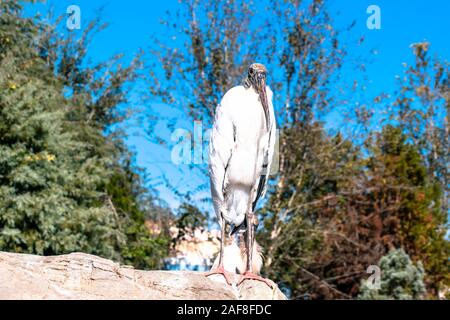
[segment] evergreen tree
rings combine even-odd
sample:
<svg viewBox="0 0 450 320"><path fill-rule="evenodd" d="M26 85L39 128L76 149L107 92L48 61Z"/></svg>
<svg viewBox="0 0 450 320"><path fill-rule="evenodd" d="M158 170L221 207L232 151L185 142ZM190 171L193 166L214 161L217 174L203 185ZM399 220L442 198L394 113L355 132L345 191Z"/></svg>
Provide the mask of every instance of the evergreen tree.
<svg viewBox="0 0 450 320"><path fill-rule="evenodd" d="M145 224L150 215L144 209L150 199L155 200L150 191L143 187L144 181L141 177L145 172L135 166L133 155L124 143L125 134L119 129L111 130L112 126L119 124L131 113L127 106L129 93L138 76L138 72L141 62L138 54L129 65L124 65L120 54L108 60L92 65L86 62L86 53L95 34L107 27L102 23L99 17L89 22L79 38L73 32L63 37L57 31L57 25L47 25L40 34L40 54L66 89L71 94L66 97L71 106L65 113L68 130L79 130L80 140L92 146L91 151L92 156L112 158L107 169L112 173L104 189L106 203L117 216L120 228L126 239L125 243L118 249L124 262L141 269L162 268L162 259L169 251L169 237L167 233L151 234ZM154 202L152 209L159 213L162 209Z"/></svg>
<svg viewBox="0 0 450 320"><path fill-rule="evenodd" d="M110 205L117 214L119 218L120 227L126 238L126 243L120 249L121 255L125 263L133 265L135 268L146 269L161 269L163 266L163 258L168 255L170 234L163 228L156 234L151 233L146 225L147 219L158 224L164 209L155 203L156 199L153 197L151 192L142 186L143 184L141 176L142 172L138 173L136 168L133 164L132 154L130 154L117 166L113 167L113 173L106 187L106 191L110 201ZM167 220L172 216L171 211L167 210L163 213L168 215ZM149 203L152 207L147 207Z"/></svg>
<svg viewBox="0 0 450 320"><path fill-rule="evenodd" d="M361 290L358 299L369 300L379 300L398 299L402 300L413 299L423 299L426 291L423 280L425 272L420 262L415 265L403 249L391 250L391 251L380 259L379 266L381 271L379 288L372 287L375 285L367 280L362 281Z"/></svg>
<svg viewBox="0 0 450 320"><path fill-rule="evenodd" d="M130 114L130 107L125 107L128 102L128 95L138 76L138 72L141 62L138 54L129 65L124 65L120 54L108 60L92 65L86 62L86 53L95 34L106 28L106 24L102 24L99 17L89 22L79 38L73 32L63 37L57 31L57 25L47 25L41 34L40 43L40 55L45 59L57 78L63 83L65 90L70 89L70 94L67 98L72 107L66 111L66 125L80 131L80 140L91 145L91 154L100 157L107 156L112 158L108 168L112 172L104 191L107 204L117 216L121 230L127 241L119 249L123 261L140 269L162 268L162 258L169 252L169 233L151 234L144 222L152 215L143 207L148 206L148 202L156 200L143 185L145 182L141 177L145 172L136 166L132 154L125 145L123 139L125 135L121 129L110 130L112 126L119 124ZM152 207L156 215L165 210L153 202Z"/></svg>
<svg viewBox="0 0 450 320"><path fill-rule="evenodd" d="M1 61L0 78L1 83L0 102L0 188L2 196L0 200L0 250L46 254L56 254L79 251L97 254L142 268L159 268L162 264L162 258L168 251L169 243L167 233L152 235L145 225L145 221L150 215L146 210L149 201L156 202L145 188L132 159L132 155L124 145L121 132L108 129L124 119L124 112L119 112L121 103L127 102L128 86L135 80L138 58L126 67L122 67L117 56L111 61L92 66L87 65L84 61L91 34L102 29L98 20L92 21L78 40L73 34L63 38L56 31L58 25L50 25L40 20L23 18L21 5L16 1L8 0L0 2L0 57ZM155 213L162 209L153 202L151 208Z"/></svg>
<svg viewBox="0 0 450 320"><path fill-rule="evenodd" d="M66 131L64 109L69 107L61 91L62 86L52 75L36 50L35 40L40 28L30 19L19 18L20 8L14 1L2 1L0 9L0 38L2 43L0 58L0 250L44 254L56 254L77 251L89 252L111 258L119 259L117 248L125 243L125 238L118 228L117 219L102 200L102 189L107 183L112 172L104 169L111 163L111 158L94 156L90 152L92 145L80 141L78 132L74 130Z"/></svg>
<svg viewBox="0 0 450 320"><path fill-rule="evenodd" d="M202 211L196 207L185 202L180 205L179 209L178 216L175 222L175 225L178 230L177 238L173 239L175 243L185 238L186 235L192 237L193 237L196 229L205 229L207 225L207 214Z"/></svg>

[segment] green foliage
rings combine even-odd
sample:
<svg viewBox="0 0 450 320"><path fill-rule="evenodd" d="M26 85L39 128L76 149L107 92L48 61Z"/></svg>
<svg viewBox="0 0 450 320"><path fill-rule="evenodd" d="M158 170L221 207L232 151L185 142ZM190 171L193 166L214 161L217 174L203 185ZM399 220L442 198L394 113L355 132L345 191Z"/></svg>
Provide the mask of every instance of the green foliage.
<svg viewBox="0 0 450 320"><path fill-rule="evenodd" d="M33 46L34 36L37 32L37 26L33 26L29 20L23 20L7 12L16 6L12 3L2 3L3 14L0 30L0 38L8 43L6 47L2 46L0 75L0 250L44 254L52 254L82 251L118 259L117 249L125 242L125 238L117 228L118 221L101 200L103 186L107 183L111 173L103 168L110 166L111 158L92 155L90 150L93 146L80 140L79 132L66 130L63 110L69 107L61 92L61 86L52 76L45 63L39 56ZM28 28L21 29L20 24Z"/></svg>
<svg viewBox="0 0 450 320"><path fill-rule="evenodd" d="M0 173L0 250L45 254L57 254L80 251L96 254L142 268L159 268L169 246L167 233L151 234L146 225L148 202L154 201L145 188L118 131L105 135L111 125L123 121L123 114L118 112L120 103L126 102L127 87L135 78L138 59L126 67L122 67L116 58L109 62L89 67L84 62L90 34L103 28L98 26L98 20L92 21L79 41L72 35L62 39L56 31L57 26L49 25L39 20L23 18L20 5L15 1L1 1L0 6ZM151 210L157 213L160 207L152 202Z"/></svg>
<svg viewBox="0 0 450 320"><path fill-rule="evenodd" d="M403 249L391 250L391 251L380 259L379 264L381 271L379 289L375 288L368 280L362 282L360 293L357 299L372 300L379 300L398 299L402 300L411 299L423 299L426 291L423 279L425 274L422 266L420 262L415 265Z"/></svg>
<svg viewBox="0 0 450 320"><path fill-rule="evenodd" d="M177 219L176 218L175 224L178 229L178 233L177 238L173 241L177 241L184 238L187 235L193 235L194 230L204 228L207 226L207 214L201 211L196 207L188 203L182 203L180 206Z"/></svg>
<svg viewBox="0 0 450 320"><path fill-rule="evenodd" d="M124 233L126 238L126 243L120 249L121 255L125 263L130 264L137 268L144 269L162 269L162 258L168 254L169 246L169 237L168 233L161 232L153 235L145 224L147 218L147 214L142 202L143 198L150 202L153 201L147 191L143 189L141 179L138 173L136 173L131 161L130 156L124 160L121 167L116 167L112 176L107 186L107 193L111 200L111 205L119 216L120 226ZM155 212L161 208L153 204L153 208L149 209Z"/></svg>
<svg viewBox="0 0 450 320"><path fill-rule="evenodd" d="M401 132L401 128L388 125L383 130L377 141L371 149L372 155L367 164L369 171L370 180L368 188L373 190L371 200L373 202L384 203L385 210L385 225L389 227L382 236L386 238L387 234L391 234L391 242L397 246L401 245L414 261L422 261L424 265L426 285L435 296L442 285L449 281L449 269L450 243L445 239L447 219L447 213L441 209L442 190L438 181L427 174L427 167L416 146L406 142L407 136Z"/></svg>

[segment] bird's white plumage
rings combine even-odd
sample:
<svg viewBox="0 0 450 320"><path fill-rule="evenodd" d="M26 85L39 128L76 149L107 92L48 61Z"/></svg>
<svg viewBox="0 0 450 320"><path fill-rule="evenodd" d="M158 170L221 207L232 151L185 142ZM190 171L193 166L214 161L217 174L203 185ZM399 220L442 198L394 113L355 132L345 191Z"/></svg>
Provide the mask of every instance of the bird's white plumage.
<svg viewBox="0 0 450 320"><path fill-rule="evenodd" d="M244 243L243 244L244 238L239 240L234 240L229 244L224 247L223 257L224 269L229 272L233 273L242 274L245 272L246 266L246 251ZM263 264L263 260L262 249L256 241L253 247L252 272L259 275ZM214 262L212 268L217 268L219 265L219 257L217 257Z"/></svg>
<svg viewBox="0 0 450 320"><path fill-rule="evenodd" d="M229 224L239 225L243 222L250 199L252 203L256 200L258 186L261 176L269 173L274 151L276 126L272 101L272 91L266 86L267 97L269 106L270 127L268 131L266 127L264 111L256 91L251 87L247 89L243 86L236 86L225 94L217 108L209 146L209 166L213 204L220 224L223 218ZM267 180L265 181L262 196L267 188ZM262 166L267 163L267 170Z"/></svg>

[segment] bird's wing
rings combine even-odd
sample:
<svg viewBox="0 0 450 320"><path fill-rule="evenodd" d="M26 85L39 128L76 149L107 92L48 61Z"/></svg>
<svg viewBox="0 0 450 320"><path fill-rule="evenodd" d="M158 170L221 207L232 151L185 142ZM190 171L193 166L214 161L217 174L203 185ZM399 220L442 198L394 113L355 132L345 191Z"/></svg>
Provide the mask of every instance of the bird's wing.
<svg viewBox="0 0 450 320"><path fill-rule="evenodd" d="M258 186L256 191L256 195L252 206L252 210L254 210L259 199L265 196L267 189L267 184L271 168L274 153L275 149L276 137L276 121L273 106L272 99L273 93L268 87L268 101L270 110L269 114L271 118L269 123L271 124L269 136L269 142L265 151L263 164L263 168L262 173L259 179Z"/></svg>
<svg viewBox="0 0 450 320"><path fill-rule="evenodd" d="M230 99L226 94L216 109L215 119L210 138L209 149L209 171L212 197L214 208L219 221L219 222L223 219L221 213L225 211L224 195L224 191L226 187L226 171L228 163L231 157L234 144L234 126L229 113L230 109Z"/></svg>

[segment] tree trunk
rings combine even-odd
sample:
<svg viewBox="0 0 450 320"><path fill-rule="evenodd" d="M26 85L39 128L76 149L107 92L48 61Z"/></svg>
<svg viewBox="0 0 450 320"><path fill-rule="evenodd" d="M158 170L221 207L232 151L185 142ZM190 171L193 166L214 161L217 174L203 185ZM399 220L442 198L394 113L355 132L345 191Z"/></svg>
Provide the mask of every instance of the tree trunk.
<svg viewBox="0 0 450 320"><path fill-rule="evenodd" d="M200 272L178 271L146 271L136 270L128 266L122 266L115 262L92 255L81 253L74 253L56 256L42 256L0 252L0 299L150 299L154 300L169 299L221 300L248 299L287 299L278 289L272 290L264 283L251 280L247 280L238 288L232 287L225 284L222 276L216 275L207 278ZM234 275L235 283L239 279L239 275Z"/></svg>

